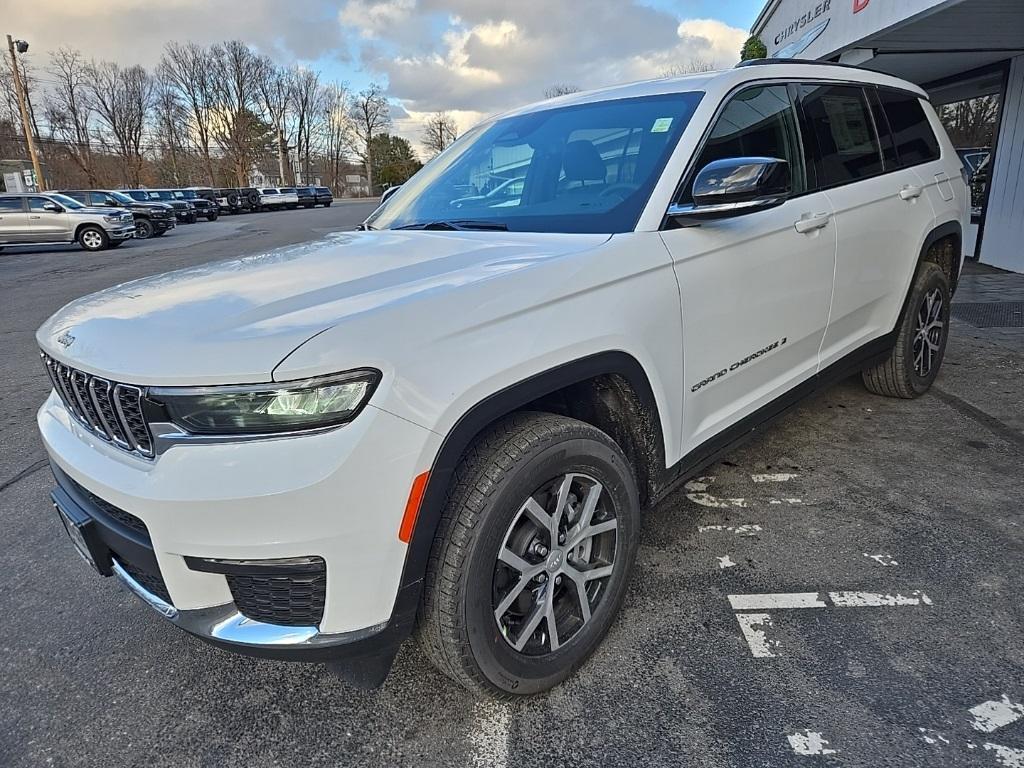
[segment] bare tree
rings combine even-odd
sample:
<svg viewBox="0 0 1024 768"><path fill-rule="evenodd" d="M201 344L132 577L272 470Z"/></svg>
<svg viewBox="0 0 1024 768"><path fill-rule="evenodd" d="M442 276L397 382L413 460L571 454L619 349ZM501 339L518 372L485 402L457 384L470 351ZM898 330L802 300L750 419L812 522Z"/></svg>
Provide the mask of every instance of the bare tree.
<svg viewBox="0 0 1024 768"><path fill-rule="evenodd" d="M229 41L213 47L214 67L214 87L215 103L211 122L212 134L233 171L238 187L246 187L249 173L257 157L270 141L271 127L259 118L257 112L259 108L258 99L259 59L242 41Z"/></svg>
<svg viewBox="0 0 1024 768"><path fill-rule="evenodd" d="M274 140L277 149L279 176L281 184L295 184L294 175L290 174L290 160L288 156L288 139L285 132L292 101L291 82L287 71L273 63L268 57L264 56L259 61L258 90L263 109L269 117L275 133Z"/></svg>
<svg viewBox="0 0 1024 768"><path fill-rule="evenodd" d="M422 143L429 153L431 157L441 153L457 139L457 127L454 119L446 111L438 111L429 116L424 124L422 135Z"/></svg>
<svg viewBox="0 0 1024 768"><path fill-rule="evenodd" d="M345 85L339 84L332 84L325 89L321 107L321 128L324 169L330 185L336 194L341 194L343 187L342 179L347 153L352 144L349 93Z"/></svg>
<svg viewBox="0 0 1024 768"><path fill-rule="evenodd" d="M160 77L175 89L190 114L189 138L196 145L202 156L208 182L211 186L216 183L211 153L212 137L211 122L214 112L213 70L210 52L193 43L181 44L172 42L167 45L159 66Z"/></svg>
<svg viewBox="0 0 1024 768"><path fill-rule="evenodd" d="M188 109L180 102L176 89L164 80L156 85L154 100L153 119L155 132L156 146L160 154L162 176L166 177L175 186L181 186L186 178L191 178L187 163L188 157L188 128L189 118Z"/></svg>
<svg viewBox="0 0 1024 768"><path fill-rule="evenodd" d="M544 99L550 99L579 92L581 89L575 85L563 83L559 83L551 86L544 91Z"/></svg>
<svg viewBox="0 0 1024 768"><path fill-rule="evenodd" d="M290 91L295 123L295 134L298 164L303 184L309 184L311 173L311 152L313 144L312 135L316 126L324 96L318 73L308 69L296 67L290 71Z"/></svg>
<svg viewBox="0 0 1024 768"><path fill-rule="evenodd" d="M938 109L939 116L955 146L960 147L990 147L995 139L995 131L998 121L1000 101L998 96L988 95L942 105Z"/></svg>
<svg viewBox="0 0 1024 768"><path fill-rule="evenodd" d="M98 134L104 145L111 145L123 162L127 182L135 186L140 183L143 160L143 135L148 115L153 103L154 83L148 72L140 66L123 67L113 62L91 62L86 69L86 75L90 97L95 105L97 117L105 131Z"/></svg>
<svg viewBox="0 0 1024 768"><path fill-rule="evenodd" d="M374 181L373 176L372 147L371 143L374 136L387 130L391 124L390 110L384 91L378 84L372 84L354 97L350 113L353 134L358 141L357 150L365 168L369 192L372 196Z"/></svg>
<svg viewBox="0 0 1024 768"><path fill-rule="evenodd" d="M666 78L677 77L685 75L715 71L715 67L712 61L700 58L692 58L689 62L673 64L662 71L661 77Z"/></svg>
<svg viewBox="0 0 1024 768"><path fill-rule="evenodd" d="M91 141L91 123L95 107L90 92L86 62L79 51L68 48L62 48L51 54L49 73L53 79L53 86L50 90L44 108L44 114L50 129L51 147L61 146L64 153L85 176L89 185L94 187L98 182L94 165Z"/></svg>

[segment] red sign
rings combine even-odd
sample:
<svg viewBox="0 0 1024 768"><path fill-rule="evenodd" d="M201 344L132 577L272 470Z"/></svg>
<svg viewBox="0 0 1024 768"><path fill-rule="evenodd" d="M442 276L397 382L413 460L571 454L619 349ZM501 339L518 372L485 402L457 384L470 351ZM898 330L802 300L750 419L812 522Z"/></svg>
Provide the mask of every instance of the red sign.
<svg viewBox="0 0 1024 768"><path fill-rule="evenodd" d="M853 13L855 14L860 12L867 8L869 4L870 0L853 0Z"/></svg>

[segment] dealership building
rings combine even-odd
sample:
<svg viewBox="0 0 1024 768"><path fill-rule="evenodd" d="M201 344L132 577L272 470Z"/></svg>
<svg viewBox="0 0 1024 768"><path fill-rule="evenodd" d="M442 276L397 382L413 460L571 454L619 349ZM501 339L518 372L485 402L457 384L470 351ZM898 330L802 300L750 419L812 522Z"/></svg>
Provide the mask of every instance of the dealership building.
<svg viewBox="0 0 1024 768"><path fill-rule="evenodd" d="M825 60L849 64L895 75L921 85L929 94L972 175L974 213L972 230L965 239L965 251L985 264L1024 273L1024 0L770 0L751 29L766 45L769 57Z"/></svg>

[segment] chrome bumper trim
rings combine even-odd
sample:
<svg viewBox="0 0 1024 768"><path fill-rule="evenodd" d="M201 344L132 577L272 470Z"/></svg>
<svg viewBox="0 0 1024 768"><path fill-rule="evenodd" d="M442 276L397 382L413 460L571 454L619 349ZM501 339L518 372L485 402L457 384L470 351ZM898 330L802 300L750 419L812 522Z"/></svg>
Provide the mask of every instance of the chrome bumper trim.
<svg viewBox="0 0 1024 768"><path fill-rule="evenodd" d="M339 645L358 641L378 633L387 626L387 622L363 629L340 633L322 633L317 626L306 627L274 625L249 619L239 612L233 602L207 608L191 610L179 610L151 593L129 575L115 560L112 564L113 571L130 591L167 619L184 630L195 635L227 643L271 649L278 648L284 649L306 646Z"/></svg>

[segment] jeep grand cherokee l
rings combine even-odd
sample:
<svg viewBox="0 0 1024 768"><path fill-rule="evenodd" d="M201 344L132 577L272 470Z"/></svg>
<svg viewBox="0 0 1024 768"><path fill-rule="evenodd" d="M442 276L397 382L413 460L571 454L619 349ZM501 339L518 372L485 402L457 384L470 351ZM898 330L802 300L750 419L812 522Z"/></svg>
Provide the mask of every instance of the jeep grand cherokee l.
<svg viewBox="0 0 1024 768"><path fill-rule="evenodd" d="M336 236L318 248L263 254L132 282L69 304L42 325L37 338L54 389L37 418L58 482L53 498L73 543L99 573L116 576L168 621L218 646L274 658L329 661L337 671L366 685L383 679L400 643L415 632L432 663L471 691L502 697L540 692L569 677L596 648L618 612L634 564L643 510L805 394L858 371L871 392L908 399L926 392L938 373L947 341L950 299L959 274L969 200L958 157L921 89L883 74L826 64L768 63L580 93L515 110L476 126L414 176L356 232ZM522 180L514 195L488 196L501 178Z"/></svg>

